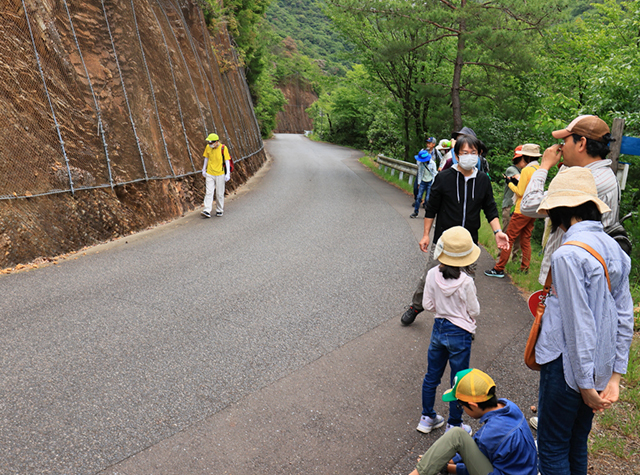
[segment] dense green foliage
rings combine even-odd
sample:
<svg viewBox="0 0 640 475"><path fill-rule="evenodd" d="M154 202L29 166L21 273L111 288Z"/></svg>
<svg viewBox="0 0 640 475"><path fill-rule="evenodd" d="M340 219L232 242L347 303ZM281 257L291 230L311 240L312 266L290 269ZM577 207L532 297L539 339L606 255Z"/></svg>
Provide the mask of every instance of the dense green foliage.
<svg viewBox="0 0 640 475"><path fill-rule="evenodd" d="M285 0L226 0L223 4L217 0L200 0L205 17L212 31L217 32L219 25L226 24L245 70L257 117L263 137L269 137L276 126L276 115L285 108L286 100L279 86L285 85L293 78L311 85L320 93L323 84L331 84L331 79L322 68L334 75L344 75L346 71L344 64L334 58L340 57L346 47L329 28L328 19L318 10L313 8L312 0L300 0L296 2ZM297 50L302 43L304 51L312 54L313 59ZM301 37L294 40L289 34L293 32Z"/></svg>
<svg viewBox="0 0 640 475"><path fill-rule="evenodd" d="M273 0L266 13L268 21L280 39L294 38L300 51L304 55L317 61L324 72L329 75L344 76L351 63L347 56L351 46L341 38L332 28L331 22L322 11L320 5L314 0Z"/></svg>
<svg viewBox="0 0 640 475"><path fill-rule="evenodd" d="M558 8L563 0L531 0L527 2L512 0L482 3L463 0L452 2L429 0L417 4L400 0L327 0L326 10L340 31L356 45L356 50L368 72L384 85L401 107L401 126L406 158L413 155L412 151L421 144L425 135L462 128L463 113L468 116L482 115L488 106L502 106L508 99L496 85L505 82L529 69L533 62L533 50L526 47L543 28L559 18ZM515 49L516 44L524 46Z"/></svg>

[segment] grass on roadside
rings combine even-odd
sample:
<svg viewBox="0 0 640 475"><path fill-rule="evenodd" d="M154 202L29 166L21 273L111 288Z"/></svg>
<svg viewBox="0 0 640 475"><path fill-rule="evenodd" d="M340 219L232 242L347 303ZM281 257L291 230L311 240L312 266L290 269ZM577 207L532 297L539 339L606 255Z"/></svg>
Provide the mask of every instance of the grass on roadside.
<svg viewBox="0 0 640 475"><path fill-rule="evenodd" d="M365 155L359 159L359 162L370 168L373 172L384 180L413 195L413 185L408 183L408 176L404 175L407 178L399 179L398 172L396 169L395 174L391 176L391 173L386 172L381 168L379 168L374 156Z"/></svg>
<svg viewBox="0 0 640 475"><path fill-rule="evenodd" d="M640 337L637 332L631 349L627 373L623 379L619 402L610 409L596 415L594 419L594 426L590 436L590 453L596 455L610 453L623 460L640 462Z"/></svg>
<svg viewBox="0 0 640 475"><path fill-rule="evenodd" d="M621 385L620 401L611 409L596 415L593 429L590 435L590 453L595 457L612 455L633 465L640 460L640 285L631 285L631 292L635 307L634 315L635 323L634 328L635 334L630 353L628 369ZM538 279L542 258L541 245L532 242L532 253L530 269L527 275L519 273L519 262L509 262L505 270L515 284L526 294L543 288ZM412 194L413 187L403 180L379 169L373 157L365 156L359 160L383 179ZM493 233L488 223L483 219L479 234L479 243L497 260L498 252ZM501 202L502 197L500 193L495 196L497 204Z"/></svg>

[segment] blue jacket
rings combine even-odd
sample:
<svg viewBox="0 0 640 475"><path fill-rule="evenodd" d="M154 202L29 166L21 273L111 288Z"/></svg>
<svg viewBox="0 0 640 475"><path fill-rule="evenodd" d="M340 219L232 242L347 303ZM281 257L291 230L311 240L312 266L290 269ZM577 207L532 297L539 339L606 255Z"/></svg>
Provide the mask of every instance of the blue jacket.
<svg viewBox="0 0 640 475"><path fill-rule="evenodd" d="M500 399L499 402L503 403L506 407L486 413L480 420L483 425L473 437L480 450L489 459L495 470L489 475L537 475L537 453L535 443L527 422L523 414L517 405L506 399ZM469 474L459 455L456 455L453 460L457 465L457 475L463 475Z"/></svg>

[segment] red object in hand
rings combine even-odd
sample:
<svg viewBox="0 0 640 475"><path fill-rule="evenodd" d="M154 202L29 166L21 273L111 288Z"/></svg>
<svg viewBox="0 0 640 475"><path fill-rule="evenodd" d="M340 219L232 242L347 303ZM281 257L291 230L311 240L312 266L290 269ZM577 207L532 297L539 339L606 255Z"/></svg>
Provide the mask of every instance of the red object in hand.
<svg viewBox="0 0 640 475"><path fill-rule="evenodd" d="M536 315L538 306L542 296L543 290L540 290L535 292L529 297L528 302L529 309L533 316L535 317Z"/></svg>

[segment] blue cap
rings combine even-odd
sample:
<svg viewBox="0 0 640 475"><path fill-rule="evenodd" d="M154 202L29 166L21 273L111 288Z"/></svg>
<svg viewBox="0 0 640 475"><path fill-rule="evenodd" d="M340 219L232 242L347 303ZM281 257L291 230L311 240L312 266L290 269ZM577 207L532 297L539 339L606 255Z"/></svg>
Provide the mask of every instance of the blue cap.
<svg viewBox="0 0 640 475"><path fill-rule="evenodd" d="M435 137L430 137L426 139L426 142L429 143L435 143L437 142Z"/></svg>

